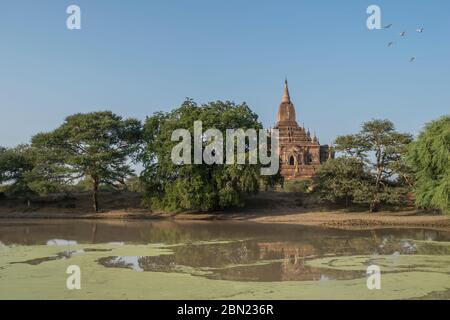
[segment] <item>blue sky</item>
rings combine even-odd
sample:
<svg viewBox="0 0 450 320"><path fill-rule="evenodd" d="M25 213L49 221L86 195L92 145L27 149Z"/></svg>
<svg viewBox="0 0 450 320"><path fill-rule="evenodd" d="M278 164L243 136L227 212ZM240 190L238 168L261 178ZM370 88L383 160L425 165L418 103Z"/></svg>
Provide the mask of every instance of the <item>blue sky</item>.
<svg viewBox="0 0 450 320"><path fill-rule="evenodd" d="M306 124L312 131L317 130L321 143L328 143L338 135L357 131L363 121L373 118L388 118L394 121L399 130L417 133L425 123L450 112L450 2L446 0L421 1L417 0L372 1L358 0L327 1L209 0L172 1L56 0L2 1L0 8L0 145L9 146L28 142L32 134L55 129L69 114L109 109L126 117L144 118L159 110L169 110L181 104L185 97L190 97L201 103L221 99L248 103L266 127L273 125L282 93L284 77L288 76L292 98L297 110L298 122ZM366 8L374 3L382 7L382 25L393 24L391 29L370 31L366 27ZM82 31L69 31L66 27L66 8L71 4L80 5L82 12ZM408 33L407 39L400 39L399 33L405 29ZM414 31L421 25L426 31L420 35ZM395 47L387 48L388 41L396 41ZM416 63L408 63L412 56L418 57Z"/></svg>

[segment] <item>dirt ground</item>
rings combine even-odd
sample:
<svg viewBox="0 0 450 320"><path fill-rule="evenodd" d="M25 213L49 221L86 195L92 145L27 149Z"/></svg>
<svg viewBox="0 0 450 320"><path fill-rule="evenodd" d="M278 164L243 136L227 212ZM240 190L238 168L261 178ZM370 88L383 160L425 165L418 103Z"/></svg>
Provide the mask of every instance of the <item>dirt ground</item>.
<svg viewBox="0 0 450 320"><path fill-rule="evenodd" d="M262 192L249 200L244 208L229 209L225 211L210 213L158 213L142 208L142 198L140 194L128 192L102 192L99 197L101 212L97 213L93 212L91 204L91 197L89 193L80 193L76 195L63 198L59 197L52 197L31 201L29 208L25 199L0 199L0 218L81 219L164 219L187 220L225 220L248 221L262 223L278 223L321 226L348 229L367 229L393 227L400 228L430 228L450 231L450 217L421 212L412 209L408 211L371 213L362 211L354 212L336 208L326 208L305 204L298 194L278 192Z"/></svg>

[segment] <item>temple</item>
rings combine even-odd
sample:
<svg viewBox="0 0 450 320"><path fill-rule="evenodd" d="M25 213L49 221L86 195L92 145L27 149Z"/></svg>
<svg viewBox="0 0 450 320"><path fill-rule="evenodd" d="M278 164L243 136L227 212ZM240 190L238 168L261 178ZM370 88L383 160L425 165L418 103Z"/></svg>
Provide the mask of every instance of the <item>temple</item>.
<svg viewBox="0 0 450 320"><path fill-rule="evenodd" d="M310 131L306 130L304 126L299 126L296 120L296 111L290 97L287 79L286 78L283 97L278 111L277 122L274 128L279 130L279 143L280 165L281 174L286 180L297 179L309 179L313 177L320 166L329 159L334 157L334 153L330 149L328 145L321 145L315 133L312 138Z"/></svg>

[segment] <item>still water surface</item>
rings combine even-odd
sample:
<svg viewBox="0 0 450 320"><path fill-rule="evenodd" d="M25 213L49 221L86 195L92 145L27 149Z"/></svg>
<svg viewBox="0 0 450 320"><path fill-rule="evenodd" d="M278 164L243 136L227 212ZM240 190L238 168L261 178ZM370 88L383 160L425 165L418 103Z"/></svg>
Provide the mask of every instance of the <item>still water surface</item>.
<svg viewBox="0 0 450 320"><path fill-rule="evenodd" d="M14 298L33 298L30 293L15 289L33 277L33 270L41 272L52 280L50 269L63 262L63 266L77 262L80 256L91 257L89 261L83 259L82 263L93 270L89 278L92 284L91 296L77 296L77 298L105 298L112 297L103 283L103 291L96 288L95 273L108 271L106 279L125 271L134 273L129 279L139 279L136 275L150 273L164 275L177 274L194 283L196 278L205 288L204 297L200 293L190 296L188 292L186 298L208 298L207 288L224 284L223 293L228 292L227 284L244 283L249 288L255 287L254 293L237 297L242 298L262 297L267 298L309 298L308 294L286 295L290 293L280 283L298 282L311 284L328 282L337 284L356 285L361 291L366 281L366 266L376 263L382 265L382 271L391 276L404 273L405 277L397 280L388 277L389 281L402 283L404 295L395 295L391 298L448 298L450 288L448 259L450 252L450 233L441 231L418 229L389 229L358 231L347 231L314 227L238 222L197 222L141 221L5 220L0 222L0 282L11 288ZM424 291L407 293L431 277L439 284ZM125 298L133 297L133 284L123 286ZM153 298L158 297L156 292L143 292L137 298ZM54 298L52 291L43 288L43 295L35 298ZM144 245L166 251L159 252L139 250ZM351 294L343 296L339 288L334 298L352 298ZM167 298L183 298L182 292L171 296L168 288ZM10 298L4 290L0 298ZM262 288L275 288L263 293ZM323 297L319 292L312 298ZM56 248L52 252L46 248ZM144 282L148 278L140 277ZM167 277L167 283L173 278ZM217 298L224 298L218 293ZM437 273L441 278L435 279Z"/></svg>

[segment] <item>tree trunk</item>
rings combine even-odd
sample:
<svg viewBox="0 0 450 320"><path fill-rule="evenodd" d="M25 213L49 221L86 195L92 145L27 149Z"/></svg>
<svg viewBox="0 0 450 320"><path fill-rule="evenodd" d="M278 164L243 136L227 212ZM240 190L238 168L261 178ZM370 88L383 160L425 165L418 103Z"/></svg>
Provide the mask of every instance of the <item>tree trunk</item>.
<svg viewBox="0 0 450 320"><path fill-rule="evenodd" d="M370 211L371 213L375 213L378 212L378 202L379 201L375 200L371 202L370 207Z"/></svg>
<svg viewBox="0 0 450 320"><path fill-rule="evenodd" d="M378 196L381 190L380 189L382 178L382 174L384 166L383 163L382 158L383 158L381 146L377 144L376 149L376 171L375 192L375 198L372 202L370 206L370 212L374 213L378 211L378 204L379 206Z"/></svg>
<svg viewBox="0 0 450 320"><path fill-rule="evenodd" d="M99 184L97 179L95 178L93 178L93 207L95 212L97 213L99 211L98 200L98 188Z"/></svg>

